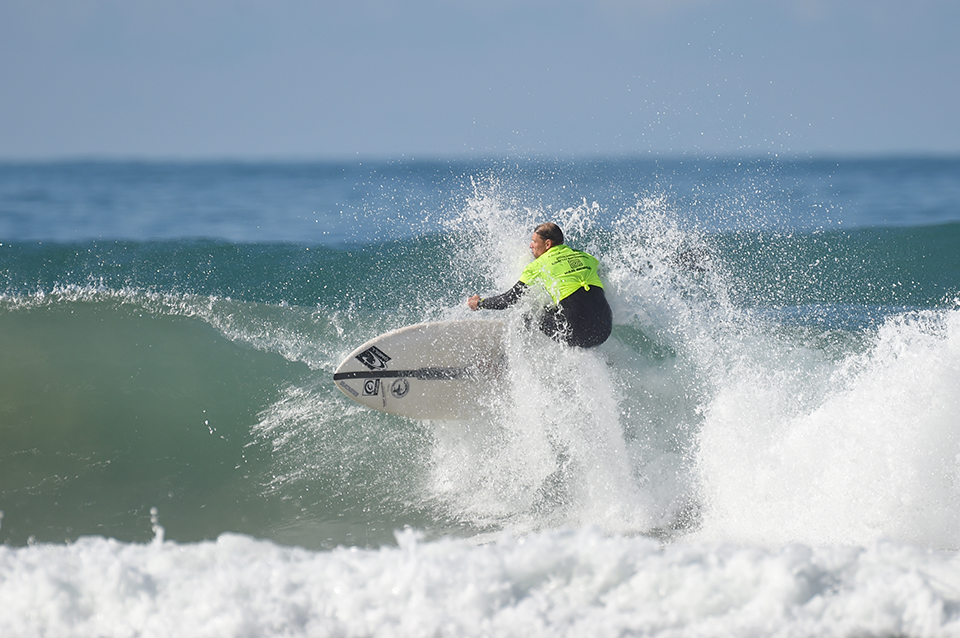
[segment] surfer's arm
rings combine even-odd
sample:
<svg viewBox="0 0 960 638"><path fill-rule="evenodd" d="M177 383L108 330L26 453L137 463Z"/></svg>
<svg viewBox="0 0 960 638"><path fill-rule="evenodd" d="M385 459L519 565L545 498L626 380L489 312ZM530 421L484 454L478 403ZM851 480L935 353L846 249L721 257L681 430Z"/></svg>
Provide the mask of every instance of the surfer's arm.
<svg viewBox="0 0 960 638"><path fill-rule="evenodd" d="M491 297L480 299L479 298L476 305L477 309L483 309L500 310L505 309L513 305L521 298L528 287L526 284L518 281L511 289L504 293Z"/></svg>

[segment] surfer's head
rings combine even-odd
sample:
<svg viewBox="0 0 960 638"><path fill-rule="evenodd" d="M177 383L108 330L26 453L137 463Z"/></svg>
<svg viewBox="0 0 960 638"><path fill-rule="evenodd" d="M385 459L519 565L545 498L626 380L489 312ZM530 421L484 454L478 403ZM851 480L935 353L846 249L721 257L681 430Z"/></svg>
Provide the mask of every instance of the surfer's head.
<svg viewBox="0 0 960 638"><path fill-rule="evenodd" d="M564 240L562 230L555 223L549 222L545 222L536 227L533 234L530 248L534 258L538 258L554 246L563 244Z"/></svg>

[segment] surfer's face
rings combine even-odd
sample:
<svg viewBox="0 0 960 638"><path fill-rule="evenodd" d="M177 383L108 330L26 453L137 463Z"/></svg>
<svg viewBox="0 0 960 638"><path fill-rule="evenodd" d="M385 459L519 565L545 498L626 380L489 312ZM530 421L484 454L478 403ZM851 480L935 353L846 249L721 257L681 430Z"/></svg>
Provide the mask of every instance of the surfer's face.
<svg viewBox="0 0 960 638"><path fill-rule="evenodd" d="M538 234L534 231L530 245L530 249L535 259L538 258L552 247L552 240L545 240Z"/></svg>

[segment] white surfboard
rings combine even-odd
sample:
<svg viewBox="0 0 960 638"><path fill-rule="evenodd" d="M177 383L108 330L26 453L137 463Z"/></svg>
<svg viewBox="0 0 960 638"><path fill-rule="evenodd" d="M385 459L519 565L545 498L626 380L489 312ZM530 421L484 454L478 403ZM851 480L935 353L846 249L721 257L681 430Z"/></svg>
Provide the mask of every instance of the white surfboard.
<svg viewBox="0 0 960 638"><path fill-rule="evenodd" d="M334 372L334 382L344 395L362 405L383 412L417 419L434 420L462 419L474 414L488 403L502 374L505 357L504 343L505 325L497 321L463 320L425 323L405 327L386 333L363 344L348 356Z"/></svg>

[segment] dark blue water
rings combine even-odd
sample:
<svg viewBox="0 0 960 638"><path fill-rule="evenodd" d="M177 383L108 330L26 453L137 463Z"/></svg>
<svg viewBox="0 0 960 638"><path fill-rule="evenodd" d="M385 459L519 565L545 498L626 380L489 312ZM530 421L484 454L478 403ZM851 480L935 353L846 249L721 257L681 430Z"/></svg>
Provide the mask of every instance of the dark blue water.
<svg viewBox="0 0 960 638"><path fill-rule="evenodd" d="M243 163L172 164L97 162L0 165L0 238L25 241L150 240L197 238L249 243L286 242L333 245L410 237L441 228L443 219L455 214L474 190L495 188L499 196L520 206L536 206L547 212L597 202L603 215L633 206L640 197L666 196L683 219L695 220L702 229L756 229L773 225L795 228L934 225L958 220L960 160L931 158L779 161L688 159L670 160L423 162L255 164Z"/></svg>

